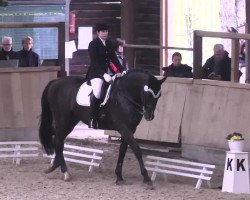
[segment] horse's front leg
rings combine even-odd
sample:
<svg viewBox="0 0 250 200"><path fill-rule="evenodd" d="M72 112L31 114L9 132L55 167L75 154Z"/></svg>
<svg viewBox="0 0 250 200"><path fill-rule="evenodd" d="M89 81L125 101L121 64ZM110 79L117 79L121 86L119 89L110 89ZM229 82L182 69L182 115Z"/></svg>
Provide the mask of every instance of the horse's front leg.
<svg viewBox="0 0 250 200"><path fill-rule="evenodd" d="M116 184L119 185L123 184L124 182L124 180L122 176L122 168L125 155L127 150L128 144L124 139L122 136L121 141L119 152L119 155L117 163L115 172L117 177Z"/></svg>
<svg viewBox="0 0 250 200"><path fill-rule="evenodd" d="M140 148L133 135L132 132L127 132L126 135L123 135L125 139L130 146L138 161L140 166L141 173L144 179L143 178L143 182L147 184L149 190L150 189L154 189L152 182L145 167L142 157L142 153Z"/></svg>

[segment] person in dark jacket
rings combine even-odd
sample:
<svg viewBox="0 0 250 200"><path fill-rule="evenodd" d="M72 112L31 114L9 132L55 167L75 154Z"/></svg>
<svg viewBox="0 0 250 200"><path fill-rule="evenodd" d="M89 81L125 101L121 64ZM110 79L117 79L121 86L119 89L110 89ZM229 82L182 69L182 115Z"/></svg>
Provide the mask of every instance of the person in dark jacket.
<svg viewBox="0 0 250 200"><path fill-rule="evenodd" d="M22 44L23 48L22 50L18 52L20 57L20 61L19 66L22 67L36 67L40 65L40 62L39 55L32 50L33 44L33 39L29 36L27 36L22 39Z"/></svg>
<svg viewBox="0 0 250 200"><path fill-rule="evenodd" d="M123 51L125 43L125 40L124 40L120 38L116 38L115 42L114 43L115 52L117 57L120 62L127 70L129 69L127 60L125 56L124 55L124 51Z"/></svg>
<svg viewBox="0 0 250 200"><path fill-rule="evenodd" d="M231 58L229 58L228 53L228 52L224 50L224 46L221 44L215 44L214 47L214 55L208 59L207 60L203 66L202 69L202 73L203 79L210 79L215 80L230 81L231 79ZM239 70L239 75L241 75L242 74Z"/></svg>
<svg viewBox="0 0 250 200"><path fill-rule="evenodd" d="M167 67L163 67L162 69L164 72L164 76L171 77L177 77L188 78L193 78L192 67L188 66L189 65L183 64L181 63L182 59L182 55L178 52L175 52L172 56L172 61L173 63Z"/></svg>
<svg viewBox="0 0 250 200"><path fill-rule="evenodd" d="M4 36L2 39L2 48L0 52L0 60L7 60L18 59L19 61L19 56L17 52L13 51L12 44L12 37Z"/></svg>
<svg viewBox="0 0 250 200"><path fill-rule="evenodd" d="M97 35L97 37L90 42L89 45L88 50L90 58L90 66L87 73L86 78L91 84L93 91L93 96L91 97L90 108L90 113L89 128L98 128L98 123L97 118L99 111L100 99L101 95L101 91L104 80L107 82L111 82L111 78L110 74L116 74L113 70L110 65L111 61L117 67L120 72L123 72L125 69L120 63L116 56L114 48L112 42L108 38L108 30L109 28L107 24L97 24L95 28Z"/></svg>

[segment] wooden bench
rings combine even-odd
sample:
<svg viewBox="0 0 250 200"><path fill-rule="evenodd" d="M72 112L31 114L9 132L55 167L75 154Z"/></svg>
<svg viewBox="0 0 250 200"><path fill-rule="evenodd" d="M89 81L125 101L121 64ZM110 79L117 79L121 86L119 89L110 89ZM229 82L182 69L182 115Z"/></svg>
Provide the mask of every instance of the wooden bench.
<svg viewBox="0 0 250 200"><path fill-rule="evenodd" d="M155 181L157 173L168 174L169 174L188 177L198 179L195 188L198 189L200 188L203 180L206 180L209 188L210 187L211 188L210 180L213 173L212 169L215 169L215 165L206 164L195 162L180 160L176 159L172 159L154 156L146 156L145 166L148 171L152 171L153 172L151 178L152 181Z"/></svg>
<svg viewBox="0 0 250 200"><path fill-rule="evenodd" d="M19 165L22 158L38 157L39 155L39 142L33 141L8 141L6 142L0 142L0 158L13 158L13 164Z"/></svg>
<svg viewBox="0 0 250 200"><path fill-rule="evenodd" d="M90 166L89 167L89 172L93 171L94 166L95 167L99 167L101 163L102 158L103 150L96 149L83 147L78 146L74 145L65 144L63 153L64 155L65 161L81 164ZM49 157L52 158L51 163L53 162L54 156L47 156L45 153L44 155L45 157Z"/></svg>

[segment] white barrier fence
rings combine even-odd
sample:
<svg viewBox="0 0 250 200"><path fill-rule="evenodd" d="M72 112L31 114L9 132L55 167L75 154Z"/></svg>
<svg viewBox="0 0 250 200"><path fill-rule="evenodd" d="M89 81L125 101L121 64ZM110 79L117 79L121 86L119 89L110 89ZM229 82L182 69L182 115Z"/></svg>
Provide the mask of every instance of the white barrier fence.
<svg viewBox="0 0 250 200"><path fill-rule="evenodd" d="M17 165L19 165L22 159L27 158L38 157L40 156L52 158L52 159L51 163L53 160L53 156L46 156L48 155L42 153L41 146L39 142L35 141L13 141L9 142L0 142L0 158L13 158L13 163ZM63 153L66 161L81 164L90 166L89 167L89 172L93 171L93 167L99 167L102 159L103 150L96 149L83 147L78 146L74 145L65 144Z"/></svg>
<svg viewBox="0 0 250 200"><path fill-rule="evenodd" d="M99 167L102 159L103 150L94 149L92 148L88 148L72 145L65 144L63 153L64 155L65 161L87 165L89 166L89 172L93 171L94 166L95 167ZM53 162L54 158L54 156L47 156L45 153L44 155L45 157L49 157L52 158L51 162Z"/></svg>
<svg viewBox="0 0 250 200"><path fill-rule="evenodd" d="M181 160L165 158L161 157L151 156L146 156L146 160L145 165L147 170L153 172L151 178L152 181L155 181L157 173L168 174L169 174L188 177L198 179L197 183L195 188L198 189L200 188L203 180L206 180L209 187L211 187L210 183L211 177L213 173L212 169L214 169L215 165L206 164L200 163Z"/></svg>
<svg viewBox="0 0 250 200"><path fill-rule="evenodd" d="M0 158L13 158L13 163L17 165L19 165L21 161L21 159L25 158L38 157L39 155L39 143L34 141L14 141L10 142L0 142Z"/></svg>

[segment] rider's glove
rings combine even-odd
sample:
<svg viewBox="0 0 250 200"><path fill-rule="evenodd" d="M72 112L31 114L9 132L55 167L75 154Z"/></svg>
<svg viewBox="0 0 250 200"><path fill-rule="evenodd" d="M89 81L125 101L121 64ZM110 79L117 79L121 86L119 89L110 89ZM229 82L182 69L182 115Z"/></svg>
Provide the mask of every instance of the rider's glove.
<svg viewBox="0 0 250 200"><path fill-rule="evenodd" d="M109 83L109 81L110 83L112 79L110 75L106 73L103 75L105 81Z"/></svg>
<svg viewBox="0 0 250 200"><path fill-rule="evenodd" d="M128 72L124 70L121 74L122 74L122 76L126 74Z"/></svg>

